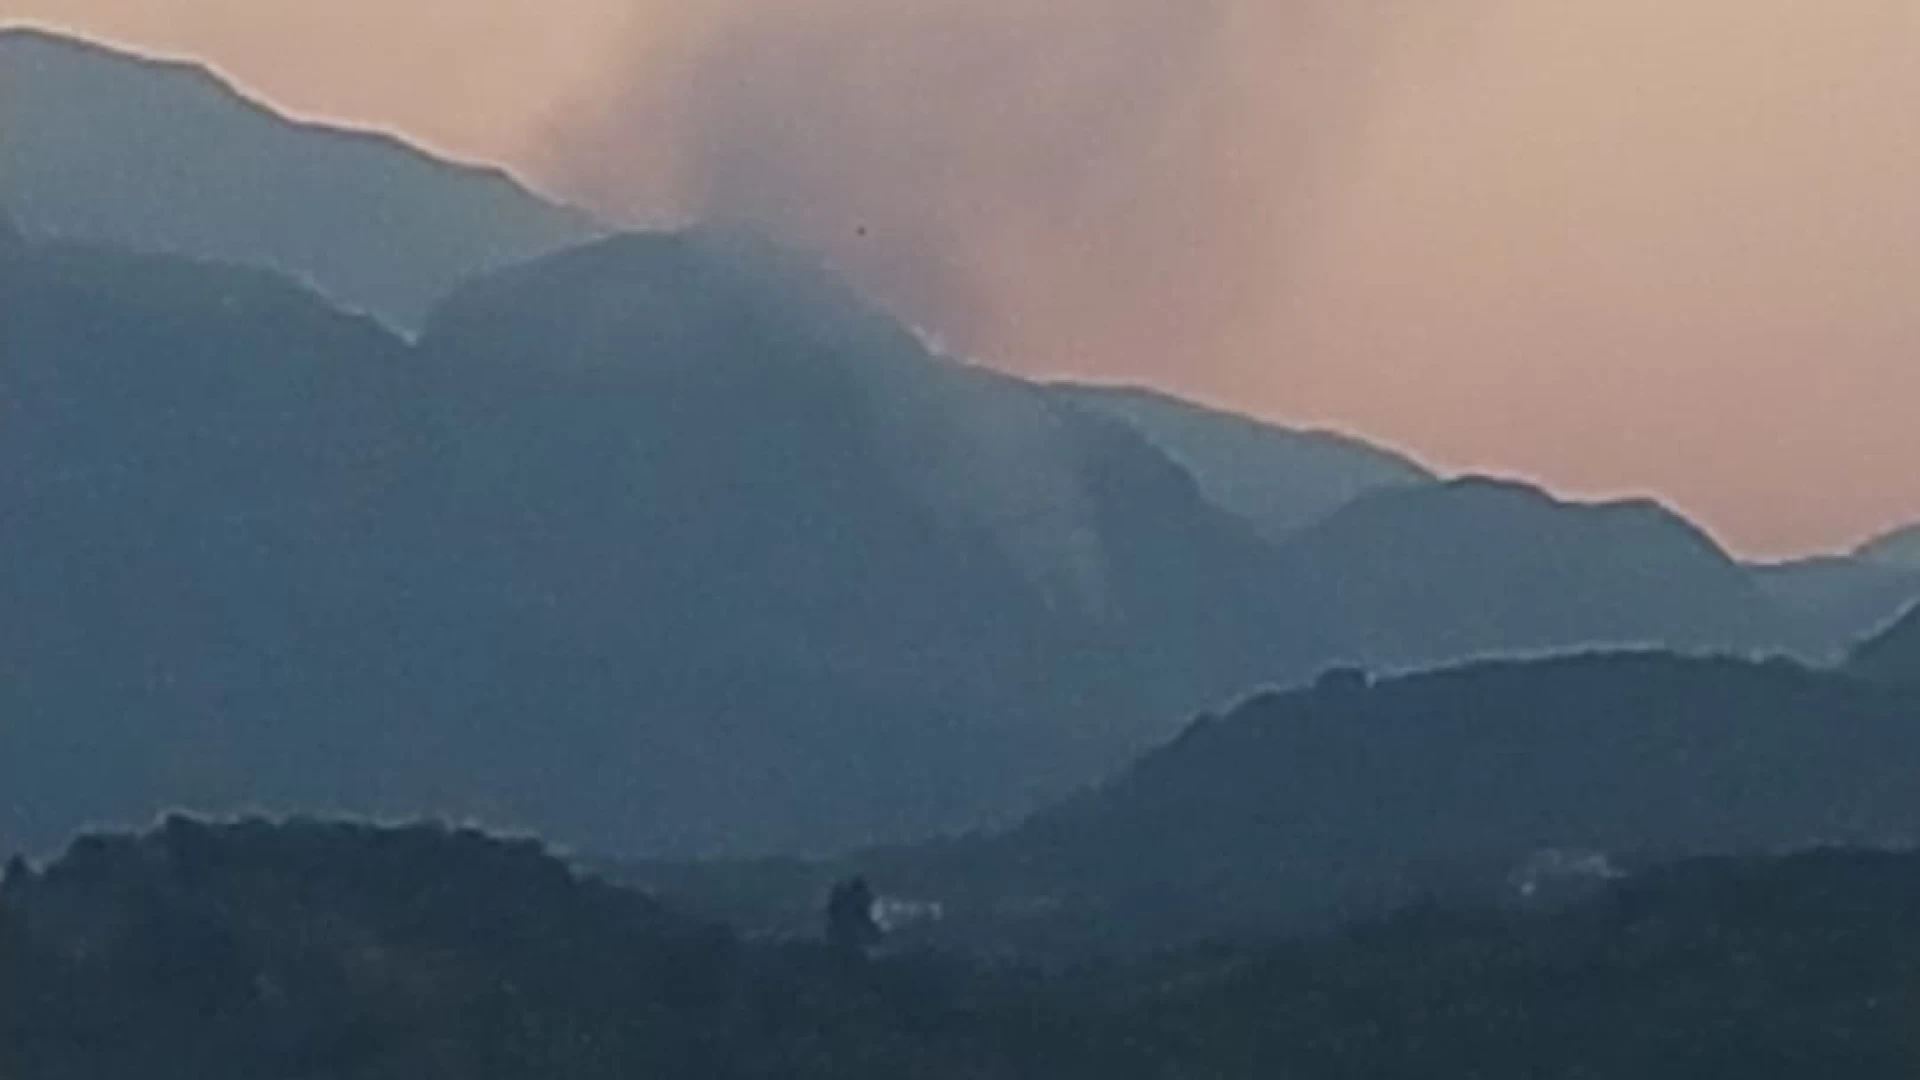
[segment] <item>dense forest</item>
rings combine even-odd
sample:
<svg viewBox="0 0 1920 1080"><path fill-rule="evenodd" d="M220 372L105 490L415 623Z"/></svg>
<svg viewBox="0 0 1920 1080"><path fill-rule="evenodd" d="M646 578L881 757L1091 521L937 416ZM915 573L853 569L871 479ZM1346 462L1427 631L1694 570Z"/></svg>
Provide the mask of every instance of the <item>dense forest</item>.
<svg viewBox="0 0 1920 1080"><path fill-rule="evenodd" d="M142 1076L154 1080L490 1077L1151 1078L1291 1076L1366 1078L1453 1076L1642 1080L1827 1075L1867 1080L1913 1076L1920 953L1893 945L1920 940L1920 856L1831 849L1771 857L1690 860L1647 869L1574 898L1514 909L1424 906L1311 937L1157 950L1045 969L925 952L757 940L667 910L645 896L578 875L537 845L435 826L387 828L317 822L209 824L174 818L145 836L88 836L43 869L15 861L0 892L0 1043L9 1080Z"/></svg>

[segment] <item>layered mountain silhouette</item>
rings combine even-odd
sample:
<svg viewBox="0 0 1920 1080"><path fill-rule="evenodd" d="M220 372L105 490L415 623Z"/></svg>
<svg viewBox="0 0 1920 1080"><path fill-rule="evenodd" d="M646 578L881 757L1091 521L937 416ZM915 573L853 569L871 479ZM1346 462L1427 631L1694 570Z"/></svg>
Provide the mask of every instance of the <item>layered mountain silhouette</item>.
<svg viewBox="0 0 1920 1080"><path fill-rule="evenodd" d="M6 113L0 128L0 196L27 234L260 265L295 275L346 308L372 313L396 328L415 329L433 304L463 277L586 240L602 230L591 218L538 199L499 172L440 161L390 137L292 122L247 98L203 67L144 59L71 38L30 30L0 30L0 98Z"/></svg>
<svg viewBox="0 0 1920 1080"><path fill-rule="evenodd" d="M14 803L7 831L43 844L79 820L140 818L176 801L213 810L254 803L470 814L618 851L779 850L908 837L1005 818L1114 769L1181 717L1259 686L1296 684L1331 666L1422 667L1476 656L1632 644L1758 652L1791 645L1793 631L1740 569L1677 518L1649 506L1576 508L1512 486L1465 482L1377 490L1276 548L1131 426L1051 390L940 357L806 261L727 233L619 237L486 277L456 293L412 344L265 271L73 246L6 244L4 289L27 315L5 321L6 463L9 677L6 766L35 797Z"/></svg>
<svg viewBox="0 0 1920 1080"><path fill-rule="evenodd" d="M1405 459L1331 436L1295 433L1135 391L1046 386L947 359L806 259L729 232L621 236L498 267L594 230L493 175L449 166L383 138L290 124L201 72L34 33L0 34L10 122L0 230L0 487L5 707L0 778L25 795L0 806L0 831L23 846L51 843L78 821L144 819L161 806L298 806L479 816L612 851L813 850L1003 821L1114 770L1198 710L1343 665L1392 670L1610 645L1826 657L1881 621L1883 598L1806 601L1739 566L1681 518L1650 504L1580 507L1515 484L1437 480Z"/></svg>
<svg viewBox="0 0 1920 1080"><path fill-rule="evenodd" d="M1798 622L1814 644L1810 657L1824 663L1839 663L1858 646L1886 628L1920 598L1920 566L1909 567L1856 555L1835 555L1751 568L1756 582L1775 603Z"/></svg>
<svg viewBox="0 0 1920 1080"><path fill-rule="evenodd" d="M1438 666L1463 659L1609 646L1748 653L1799 652L1808 645L1808 633L1765 595L1743 569L1696 527L1650 501L1587 505L1564 502L1524 483L1470 479L1380 491L1355 500L1293 538L1283 549L1296 566L1310 569L1322 606L1343 613L1357 657L1374 668L1397 669Z"/></svg>
<svg viewBox="0 0 1920 1080"><path fill-rule="evenodd" d="M1134 427L1191 473L1210 499L1256 524L1268 540L1282 540L1346 504L1377 490L1427 484L1437 479L1430 471L1406 457L1338 433L1294 430L1199 405L1144 388L1062 385L1055 390L1081 406L1112 416Z"/></svg>
<svg viewBox="0 0 1920 1080"><path fill-rule="evenodd" d="M17 802L7 830L40 843L82 819L143 817L159 806L314 805L467 813L628 850L803 847L961 826L1022 808L1116 766L1178 715L1255 683L1304 679L1341 653L1282 562L1241 520L1207 503L1186 474L1125 427L1060 405L1031 385L942 360L805 264L728 236L624 237L483 280L453 298L416 347L266 272L61 245L7 248L4 289L26 314L3 325L8 528L10 711L6 765L36 797Z"/></svg>
<svg viewBox="0 0 1920 1080"><path fill-rule="evenodd" d="M0 874L0 1073L8 1077L791 1077L1558 1076L1911 1075L1920 822L1920 529L1898 532L1847 555L1748 567L1657 503L1576 504L1518 482L1440 478L1405 457L1336 434L1292 431L1143 390L1036 383L946 357L807 257L731 231L615 235L495 173L446 163L389 138L290 122L209 74L35 31L0 39L0 855L21 851ZM466 826L364 824L425 817L548 836L575 859Z"/></svg>

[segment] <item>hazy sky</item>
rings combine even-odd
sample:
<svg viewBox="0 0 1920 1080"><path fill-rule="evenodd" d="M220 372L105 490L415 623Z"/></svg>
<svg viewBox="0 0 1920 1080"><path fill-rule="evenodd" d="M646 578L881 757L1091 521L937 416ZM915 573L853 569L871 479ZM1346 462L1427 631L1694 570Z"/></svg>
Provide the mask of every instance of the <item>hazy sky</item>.
<svg viewBox="0 0 1920 1080"><path fill-rule="evenodd" d="M1145 379L1277 418L1341 426L1411 450L1440 466L1529 475L1573 494L1656 493L1750 554L1839 546L1920 513L1920 0L785 0L0 0L0 17L53 22L156 51L203 57L294 111L393 127L445 151L509 162L536 182L637 220L704 216L740 218L817 248L957 347L1018 370Z"/></svg>

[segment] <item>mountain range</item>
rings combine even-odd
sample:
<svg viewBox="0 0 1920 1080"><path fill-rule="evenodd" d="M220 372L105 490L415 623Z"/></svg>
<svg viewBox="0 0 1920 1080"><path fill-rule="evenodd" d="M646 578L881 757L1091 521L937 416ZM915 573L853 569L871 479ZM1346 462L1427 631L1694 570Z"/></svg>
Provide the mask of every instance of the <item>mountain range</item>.
<svg viewBox="0 0 1920 1080"><path fill-rule="evenodd" d="M1241 520L1205 502L1187 475L1123 426L1058 405L1030 385L928 356L913 336L833 291L832 280L711 235L610 240L475 283L447 303L415 346L267 272L91 248L11 242L0 258L0 285L21 314L5 321L6 487L11 713L43 719L9 727L7 765L46 795L17 805L8 828L43 841L79 820L141 816L166 803L438 807L627 847L798 846L951 827L1024 807L1100 773L1164 732L1164 718L1267 679L1303 679L1336 655L1283 565ZM88 761L99 746L116 747L110 768Z"/></svg>
<svg viewBox="0 0 1920 1080"><path fill-rule="evenodd" d="M503 173L443 161L393 138L289 120L209 72L35 31L0 31L0 847L0 1006L0 1077L737 1078L1590 1077L1912 1076L1920 922L1920 525L1845 552L1776 564L1743 564L1680 514L1649 500L1579 503L1515 480L1441 475L1402 454L1335 432L1291 429L1141 388L1037 381L951 358L805 254L722 228L626 234L531 192Z"/></svg>
<svg viewBox="0 0 1920 1080"><path fill-rule="evenodd" d="M0 844L45 848L85 821L139 821L172 804L221 813L249 806L472 817L615 853L820 851L1015 822L1159 746L1192 714L1345 667L1397 673L1498 658L1624 647L1834 661L1920 593L1920 582L1872 551L1813 568L1744 567L1678 515L1651 503L1580 506L1513 482L1437 477L1401 456L1338 436L1291 431L1140 391L1035 383L945 357L805 257L726 231L618 236L491 173L448 164L390 139L288 122L203 72L35 33L0 33L0 90L24 122L7 124L0 235L0 591L0 706L13 719L0 732ZM1539 676L1555 688L1524 707L1580 713L1584 682ZM1701 680L1741 701L1748 668ZM1268 786L1292 791L1288 762L1266 761Z"/></svg>

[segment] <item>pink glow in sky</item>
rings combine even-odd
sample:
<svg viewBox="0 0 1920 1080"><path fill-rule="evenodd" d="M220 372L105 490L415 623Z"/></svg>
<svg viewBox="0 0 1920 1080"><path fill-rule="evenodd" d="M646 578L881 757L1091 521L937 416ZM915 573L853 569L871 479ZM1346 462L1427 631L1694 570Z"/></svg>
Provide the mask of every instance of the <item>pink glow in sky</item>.
<svg viewBox="0 0 1920 1080"><path fill-rule="evenodd" d="M1435 0L1054 0L985 5L948 0L329 0L0 0L0 19L52 23L155 52L201 57L289 110L396 129L446 152L507 162L532 180L636 221L730 212L815 244L947 340L1014 370L1149 380L1276 419L1340 426L1412 451L1440 467L1528 476L1575 495L1654 493L1753 555L1833 549L1920 514L1920 3L1915 0ZM742 159L802 196L787 206L726 170ZM774 101L804 138L757 136ZM872 217L868 247L847 247L839 223ZM1093 107L1134 92L1128 113Z"/></svg>

